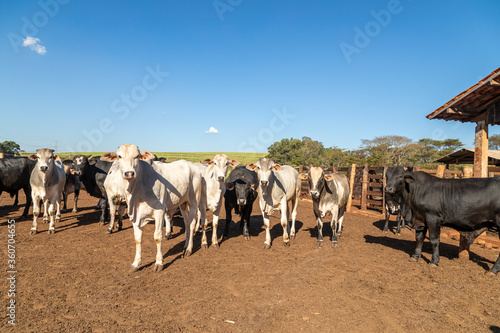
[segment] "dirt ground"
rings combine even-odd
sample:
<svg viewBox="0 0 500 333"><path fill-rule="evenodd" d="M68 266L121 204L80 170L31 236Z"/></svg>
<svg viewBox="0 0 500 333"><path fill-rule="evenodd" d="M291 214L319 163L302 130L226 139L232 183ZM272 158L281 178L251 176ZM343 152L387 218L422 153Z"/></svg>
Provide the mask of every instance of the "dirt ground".
<svg viewBox="0 0 500 333"><path fill-rule="evenodd" d="M3 275L0 294L5 312L8 304L7 262L8 220L15 219L16 273L15 298L16 302L15 327L8 323L9 318L4 315L0 327L0 331L37 332L365 332L500 332L500 276L488 277L483 274L492 266L498 255L498 250L486 250L475 244L471 246L471 261L457 260L458 241L448 238L441 243L441 261L438 269L428 267L431 245L426 239L422 259L417 263L407 261L414 248L414 232L407 228L401 236L382 233L383 220L354 213L347 214L344 223L344 232L338 248L332 248L327 242L323 248L317 248L316 238L317 232L310 201L301 201L298 208L297 238L290 247L284 247L278 211L271 217L273 246L269 251L263 248L265 235L257 201L254 206L250 230L253 239L245 242L238 224L231 223L229 238L223 241L219 249L200 249L201 235L196 236L193 256L181 258L185 238L180 218L175 221L173 238L163 243L165 269L159 273L153 272L156 247L153 238L153 224L146 226L143 241L143 269L130 275L129 270L135 254L133 230L129 221L124 219L124 230L111 234L106 234L106 227L98 225L99 212L93 209L98 200L82 192L77 213L64 213L54 235L47 234L48 224L39 223L39 233L30 237L31 211L29 219L19 219L23 206L12 207L13 199L4 193L0 197L0 221ZM219 230L220 236L225 222L223 212ZM331 235L330 226L327 222L325 235ZM20 193L20 203L25 204L24 195Z"/></svg>

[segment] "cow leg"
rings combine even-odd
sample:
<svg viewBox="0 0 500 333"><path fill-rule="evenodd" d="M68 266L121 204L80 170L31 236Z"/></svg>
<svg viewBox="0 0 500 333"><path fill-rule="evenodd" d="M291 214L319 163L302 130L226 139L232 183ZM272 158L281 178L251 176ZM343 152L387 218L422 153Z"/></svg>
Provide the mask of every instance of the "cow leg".
<svg viewBox="0 0 500 333"><path fill-rule="evenodd" d="M196 225L196 221L197 209L196 205L193 205L185 203L181 205L181 209L185 222L186 236L186 240L184 253L184 257L187 257L191 255L193 247L193 239L194 229Z"/></svg>
<svg viewBox="0 0 500 333"><path fill-rule="evenodd" d="M136 247L136 252L134 260L132 264L131 272L132 271L133 272L138 270L141 264L142 258L142 243L143 227L139 225L141 225L141 221L140 220L134 223L133 222L134 234L135 241Z"/></svg>
<svg viewBox="0 0 500 333"><path fill-rule="evenodd" d="M251 208L248 204L244 207L242 215L243 231L243 235L245 240L250 240L249 228L249 224L251 212Z"/></svg>
<svg viewBox="0 0 500 333"><path fill-rule="evenodd" d="M172 222L173 216L173 212L168 212L168 211L164 213L165 225L165 237L167 240L171 238L172 234L172 230L173 226Z"/></svg>
<svg viewBox="0 0 500 333"><path fill-rule="evenodd" d="M440 259L439 257L439 253L440 231L440 224L435 221L430 221L432 222L426 222L428 223L429 235L429 239L432 246L433 254L432 253L432 258L430 263L430 267L437 267ZM428 219L425 220L428 221Z"/></svg>
<svg viewBox="0 0 500 333"><path fill-rule="evenodd" d="M36 234L37 230L37 220L40 213L40 199L37 195L33 194L33 221L32 226L30 232L30 234Z"/></svg>
<svg viewBox="0 0 500 333"><path fill-rule="evenodd" d="M101 196L101 200L99 201L101 212L100 220L99 221L99 225L104 225L105 223L107 209L107 199L102 197Z"/></svg>
<svg viewBox="0 0 500 333"><path fill-rule="evenodd" d="M475 239L485 231L488 229L486 228L482 228L471 232L462 232L460 233L459 254L459 258L462 259L468 260L469 258L470 245L473 244Z"/></svg>
<svg viewBox="0 0 500 333"><path fill-rule="evenodd" d="M108 225L107 233L112 233L113 231L115 219L116 211L116 206L114 198L111 198L109 202L110 218L109 227Z"/></svg>
<svg viewBox="0 0 500 333"><path fill-rule="evenodd" d="M383 230L384 233L387 233L388 231L388 225L390 217L389 207L386 203L385 208L385 222Z"/></svg>
<svg viewBox="0 0 500 333"><path fill-rule="evenodd" d="M292 198L291 207L292 207L291 214L291 221L292 221L290 233L290 238L295 240L296 236L295 223L297 214L298 198L299 196L297 195L293 200Z"/></svg>
<svg viewBox="0 0 500 333"><path fill-rule="evenodd" d="M222 202L220 199L218 205L216 208L215 212L213 214L212 229L212 247L217 248L219 247L218 240L217 232L218 228L218 223L220 211L222 207Z"/></svg>
<svg viewBox="0 0 500 333"><path fill-rule="evenodd" d="M226 214L225 223L223 234L223 238L227 238L228 234L229 226L232 220L232 215L231 213L232 209L227 200L225 202L225 210Z"/></svg>
<svg viewBox="0 0 500 333"><path fill-rule="evenodd" d="M44 200L43 202L44 208L44 212L43 219L44 223L47 223L49 221L48 210L48 200Z"/></svg>
<svg viewBox="0 0 500 333"><path fill-rule="evenodd" d="M117 229L118 231L122 230L123 224L122 222L125 209L125 204L121 203L120 203L118 207L118 222Z"/></svg>
<svg viewBox="0 0 500 333"><path fill-rule="evenodd" d="M269 249L271 248L271 244L270 227L269 215L263 211L262 211L264 227L265 227L266 236L265 237L264 247L265 249Z"/></svg>
<svg viewBox="0 0 500 333"><path fill-rule="evenodd" d="M338 220L339 210L337 205L334 205L334 206L331 212L332 214L331 228L332 230L332 245L333 247L337 247L338 245L337 233L338 225Z"/></svg>
<svg viewBox="0 0 500 333"><path fill-rule="evenodd" d="M76 213L77 211L77 204L79 196L80 189L79 191L79 189L75 189L74 194L74 206L72 212Z"/></svg>
<svg viewBox="0 0 500 333"><path fill-rule="evenodd" d="M323 223L320 214L315 211L317 210L314 210L315 217L316 217L318 233L317 241L318 243L318 247L322 247L323 245L323 232L322 234Z"/></svg>
<svg viewBox="0 0 500 333"><path fill-rule="evenodd" d="M67 211L67 199L68 195L63 191L62 193L63 199L63 207L62 211L65 212Z"/></svg>
<svg viewBox="0 0 500 333"><path fill-rule="evenodd" d="M154 239L157 246L157 251L155 265L155 270L156 272L160 272L163 268L163 264L162 243L162 231L163 223L165 212L160 210L155 210L154 214L155 222L155 226Z"/></svg>
<svg viewBox="0 0 500 333"><path fill-rule="evenodd" d="M31 205L32 201L32 197L31 190L30 186L27 186L23 188L26 198L26 203L25 208L23 212L22 217L27 217L29 209L29 208Z"/></svg>
<svg viewBox="0 0 500 333"><path fill-rule="evenodd" d="M416 247L414 253L409 260L417 262L419 258L420 258L422 250L423 243L427 232L427 226L423 226L425 227L420 230L416 230L415 233L416 243Z"/></svg>
<svg viewBox="0 0 500 333"><path fill-rule="evenodd" d="M49 226L48 233L51 234L55 233L55 217L56 213L53 200L52 202L51 200L48 210L48 213L50 217L50 222Z"/></svg>
<svg viewBox="0 0 500 333"><path fill-rule="evenodd" d="M338 231L338 235L339 239L342 235L343 227L343 221L346 208L345 206L339 209L339 211L338 221L339 221L338 226L337 233Z"/></svg>
<svg viewBox="0 0 500 333"><path fill-rule="evenodd" d="M13 206L17 206L18 204L18 191L16 191L15 197L14 201Z"/></svg>
<svg viewBox="0 0 500 333"><path fill-rule="evenodd" d="M283 229L283 241L285 246L289 246L290 244L289 231L289 218L288 214L289 210L288 204L286 201L286 197L284 204L282 201L280 210L281 212L281 225Z"/></svg>
<svg viewBox="0 0 500 333"><path fill-rule="evenodd" d="M198 210L197 217L197 221L194 232L196 232L199 228L199 227L201 223L202 231L202 247L205 249L209 248L208 247L208 243L206 234L206 230L208 226L208 221L206 218L206 207L205 207L201 205L201 209Z"/></svg>
<svg viewBox="0 0 500 333"><path fill-rule="evenodd" d="M402 221L401 214L401 208L400 208L397 215L397 226L396 235L400 235L401 233L401 219Z"/></svg>

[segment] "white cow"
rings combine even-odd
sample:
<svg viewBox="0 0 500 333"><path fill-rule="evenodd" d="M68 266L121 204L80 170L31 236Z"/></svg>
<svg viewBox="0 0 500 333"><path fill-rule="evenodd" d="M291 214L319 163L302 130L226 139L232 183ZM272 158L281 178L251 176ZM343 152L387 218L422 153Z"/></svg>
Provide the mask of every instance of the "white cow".
<svg viewBox="0 0 500 333"><path fill-rule="evenodd" d="M269 221L269 217L275 209L280 209L281 213L281 224L283 228L283 240L285 245L290 245L290 238L295 239L295 221L300 190L299 174L293 167L286 165L281 166L268 158L260 158L257 163L252 163L246 166L249 170L253 170L257 173L259 185L257 190L259 198L259 202L266 230L266 239L264 244L266 249L271 248L271 241ZM292 222L290 226L289 222L290 211L288 205L291 200L291 216Z"/></svg>
<svg viewBox="0 0 500 333"><path fill-rule="evenodd" d="M350 193L349 183L346 175L339 173L334 173L326 176L322 168L312 166L307 174L300 174L299 178L309 181L310 191L313 202L313 209L316 217L318 230L318 237L317 239L319 248L323 245L323 235L322 230L323 224L322 219L329 211L332 216L331 224L332 232L332 246L338 246L337 233L339 238L342 233L342 224L347 203Z"/></svg>
<svg viewBox="0 0 500 333"><path fill-rule="evenodd" d="M59 157L53 154L54 150L45 148L38 149L36 154L29 156L29 159L38 161L32 171L30 179L32 202L33 200L33 223L29 234L35 234L37 231L37 221L40 211L40 200L42 200L44 205L44 221L48 221L48 216L50 216L50 222L48 231L49 235L55 233L55 220L59 221L61 217L60 208L62 190L65 184L66 176L63 165Z"/></svg>
<svg viewBox="0 0 500 333"><path fill-rule="evenodd" d="M138 270L141 264L142 256L142 235L144 226L151 220L155 220L155 227L154 238L157 245L157 250L155 266L155 271L161 271L163 267L163 256L161 248L162 242L162 232L163 220L167 218L167 232L170 227L168 219L179 206L183 215L186 229L186 241L184 255L191 255L193 243L192 239L196 220L196 214L201 194L201 175L192 163L180 162L167 164L154 162L152 166L144 160L153 159L154 155L146 151L140 152L138 146L127 144L119 147L116 153L107 153L100 158L106 161L118 161L120 175L127 181L126 198L129 217L133 225L136 245L136 253L132 268L133 272Z"/></svg>
<svg viewBox="0 0 500 333"><path fill-rule="evenodd" d="M117 230L122 230L122 219L123 215L126 205L126 192L128 185L128 181L124 179L122 174L120 172L120 167L118 161L115 161L112 165L104 181L104 187L106 194L109 206L110 212L110 219L109 226L107 230L108 233L112 233L114 226L116 211L118 207L118 225Z"/></svg>
<svg viewBox="0 0 500 333"><path fill-rule="evenodd" d="M208 247L206 234L206 229L208 222L206 219L206 211L207 209L213 212L212 229L213 229L212 238L212 246L216 248L219 246L217 235L218 221L224 195L226 190L225 179L228 167L230 165L234 168L240 163L235 160L229 161L227 156L224 154L218 154L212 159L206 159L202 162L206 164L194 163L201 171L203 180L201 201L200 202L198 222L202 225L203 229L202 236L202 247L206 248Z"/></svg>

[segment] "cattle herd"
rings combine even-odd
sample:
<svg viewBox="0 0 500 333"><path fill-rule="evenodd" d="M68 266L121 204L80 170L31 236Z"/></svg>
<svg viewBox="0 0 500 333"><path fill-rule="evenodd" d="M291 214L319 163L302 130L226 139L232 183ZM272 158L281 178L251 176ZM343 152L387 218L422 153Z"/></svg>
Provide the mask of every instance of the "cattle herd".
<svg viewBox="0 0 500 333"><path fill-rule="evenodd" d="M322 168L311 166L306 173L300 174L291 166L277 164L267 157L244 166L222 154L198 164L182 160L169 163L159 161L148 151L140 151L138 146L127 144L103 156L77 155L64 162L50 149L41 149L27 158L14 158L0 159L0 195L3 190L13 196L22 188L28 199L22 215L27 217L29 208L33 202L33 221L30 233L35 235L42 201L44 206L43 221L50 221L48 232L54 234L56 223L61 217L61 197L66 211L67 194L74 193L74 212L76 212L79 191L82 187L91 195L99 199L98 207L101 211L99 223L104 224L109 215L108 233L114 232L116 211L118 215L117 230L122 229L122 218L125 208L133 226L136 249L132 270L137 270L141 267L143 227L151 220L155 223L154 237L157 247L155 271L163 270L162 240L164 227L167 240L171 235L173 216L179 209L183 218L186 236L184 256L192 254L194 233L202 228L202 247L208 247L206 210L213 211L211 245L218 248L217 227L223 199L225 206L226 220L223 236L227 236L232 210L240 216L244 239L250 240L248 225L254 201L258 199L266 233L264 247L269 250L271 243L269 215L280 209L284 243L287 247L296 236L295 222L302 178L308 181L318 230L318 246L323 246L322 219L331 213L332 246L338 246L338 239L342 234L342 225L347 202L351 194L347 177L341 173L326 174ZM476 237L492 226L500 231L500 178L442 179L407 168L396 166L388 168L386 175L386 223L383 231L387 231L390 214L397 214L397 234L407 225L416 231L416 248L410 260L417 261L421 254L423 242L428 230L432 251L431 267L437 267L439 260L439 242L441 225L451 226L461 233L459 253L466 253ZM500 255L487 275L496 275L500 269ZM229 165L233 169L226 179Z"/></svg>

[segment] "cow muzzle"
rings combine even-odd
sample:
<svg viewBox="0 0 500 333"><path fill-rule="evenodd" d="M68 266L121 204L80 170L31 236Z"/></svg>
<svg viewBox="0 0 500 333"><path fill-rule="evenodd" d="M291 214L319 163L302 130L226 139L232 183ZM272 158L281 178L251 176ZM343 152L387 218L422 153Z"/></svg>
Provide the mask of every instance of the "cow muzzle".
<svg viewBox="0 0 500 333"><path fill-rule="evenodd" d="M390 194L394 194L395 193L395 189L393 187L387 186L385 188L385 192Z"/></svg>
<svg viewBox="0 0 500 333"><path fill-rule="evenodd" d="M242 206L246 205L246 199L238 199L237 201L238 205Z"/></svg>
<svg viewBox="0 0 500 333"><path fill-rule="evenodd" d="M222 181L223 183L225 179L224 176L218 176L218 182L222 183Z"/></svg>
<svg viewBox="0 0 500 333"><path fill-rule="evenodd" d="M261 186L264 187L268 186L269 182L266 180L262 180L261 182Z"/></svg>
<svg viewBox="0 0 500 333"><path fill-rule="evenodd" d="M315 199L319 198L320 193L317 191L310 191L311 197L315 198Z"/></svg>
<svg viewBox="0 0 500 333"><path fill-rule="evenodd" d="M48 166L40 166L40 171L43 171L41 172L46 173L48 170Z"/></svg>
<svg viewBox="0 0 500 333"><path fill-rule="evenodd" d="M134 178L135 178L135 172L133 171L128 171L124 173L124 177L126 180L130 180Z"/></svg>

